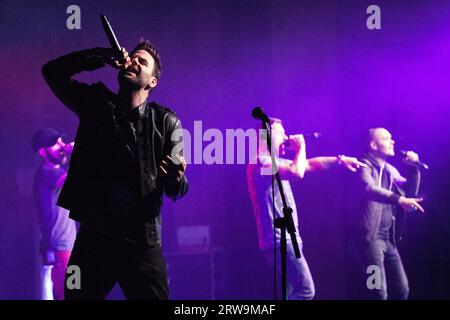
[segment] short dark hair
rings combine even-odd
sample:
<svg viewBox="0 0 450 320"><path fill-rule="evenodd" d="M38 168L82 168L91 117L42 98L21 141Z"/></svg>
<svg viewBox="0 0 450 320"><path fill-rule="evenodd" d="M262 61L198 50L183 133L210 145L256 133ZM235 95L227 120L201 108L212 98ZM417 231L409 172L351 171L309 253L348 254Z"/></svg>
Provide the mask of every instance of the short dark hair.
<svg viewBox="0 0 450 320"><path fill-rule="evenodd" d="M270 126L270 131L272 131L274 123L275 124L279 124L283 126L283 122L280 118L270 117L269 116ZM263 133L262 137L261 135L260 137L262 141L266 142L267 138L266 134L265 133L260 131L260 134Z"/></svg>
<svg viewBox="0 0 450 320"><path fill-rule="evenodd" d="M273 117L270 117L269 120L270 120L270 124L273 125L277 123L281 124L282 125L283 123L281 119Z"/></svg>
<svg viewBox="0 0 450 320"><path fill-rule="evenodd" d="M153 58L155 63L154 62L154 67L153 76L155 76L158 80L160 79L162 70L160 57L158 51L149 40L141 39L139 43L134 48L131 53L135 52L139 50L144 50L148 52Z"/></svg>
<svg viewBox="0 0 450 320"><path fill-rule="evenodd" d="M269 117L270 125L271 127L275 124L277 123L283 125L283 121L279 118L271 117ZM256 122L255 124L256 126L255 128L259 129L261 128L261 124L260 122ZM264 126L263 128L265 128L265 123Z"/></svg>

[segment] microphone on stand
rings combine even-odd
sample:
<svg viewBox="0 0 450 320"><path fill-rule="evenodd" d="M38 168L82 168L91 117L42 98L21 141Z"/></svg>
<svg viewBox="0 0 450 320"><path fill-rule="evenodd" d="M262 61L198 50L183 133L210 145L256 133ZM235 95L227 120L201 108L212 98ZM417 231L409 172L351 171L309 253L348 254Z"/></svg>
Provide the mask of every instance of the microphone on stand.
<svg viewBox="0 0 450 320"><path fill-rule="evenodd" d="M424 163L419 160L418 161L412 162L412 163L421 168L427 170L429 169L429 166L428 165ZM408 151L402 150L399 151L402 156L406 157Z"/></svg>
<svg viewBox="0 0 450 320"><path fill-rule="evenodd" d="M270 119L269 118L265 113L261 107L254 107L252 111L252 117L255 119L260 120L266 123L270 123Z"/></svg>

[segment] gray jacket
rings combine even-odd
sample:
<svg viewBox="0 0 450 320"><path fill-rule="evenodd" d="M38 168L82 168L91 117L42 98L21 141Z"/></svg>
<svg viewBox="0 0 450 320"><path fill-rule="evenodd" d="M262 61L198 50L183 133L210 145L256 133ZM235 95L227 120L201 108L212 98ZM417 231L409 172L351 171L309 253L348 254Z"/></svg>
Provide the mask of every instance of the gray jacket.
<svg viewBox="0 0 450 320"><path fill-rule="evenodd" d="M353 220L354 229L356 238L364 241L371 241L375 239L380 225L383 210L387 209L391 209L394 217L393 232L393 239L394 243L401 239L401 229L403 218L403 211L398 204L400 196L416 197L418 193L420 182L420 172L417 168L409 166L408 178L403 177L395 167L387 162L383 169L370 154L366 154L359 160L368 166L361 169L358 178L357 188L358 194L357 199L357 206ZM381 179L383 174L389 174L389 189L381 187Z"/></svg>

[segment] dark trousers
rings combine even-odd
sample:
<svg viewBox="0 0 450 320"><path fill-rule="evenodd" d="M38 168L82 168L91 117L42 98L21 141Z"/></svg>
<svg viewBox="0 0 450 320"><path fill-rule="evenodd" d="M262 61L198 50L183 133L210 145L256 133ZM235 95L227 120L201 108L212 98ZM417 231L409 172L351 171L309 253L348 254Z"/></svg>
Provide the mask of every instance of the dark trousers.
<svg viewBox="0 0 450 320"><path fill-rule="evenodd" d="M409 288L408 281L398 249L393 245L391 241L378 239L365 244L361 244L356 248L357 260L359 272L359 288L361 295L359 298L381 300L391 299L396 300L407 300L409 293ZM368 282L373 284L372 280L378 275L379 269L379 288L374 287L369 285Z"/></svg>
<svg viewBox="0 0 450 320"><path fill-rule="evenodd" d="M74 281L70 272L66 273L65 300L103 300L112 289L117 281L123 291L126 298L134 300L167 300L169 296L167 278L167 270L161 247L150 247L146 245L124 240L114 239L105 235L99 234L91 230L87 230L82 226L77 236L69 262L69 266L74 265L79 267L81 288L69 288L67 284Z"/></svg>

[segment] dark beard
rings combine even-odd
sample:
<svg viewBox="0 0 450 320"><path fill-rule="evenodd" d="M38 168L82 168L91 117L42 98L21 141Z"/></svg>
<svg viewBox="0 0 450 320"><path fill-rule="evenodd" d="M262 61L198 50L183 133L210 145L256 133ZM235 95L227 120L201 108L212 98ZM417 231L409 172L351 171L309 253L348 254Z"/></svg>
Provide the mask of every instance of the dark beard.
<svg viewBox="0 0 450 320"><path fill-rule="evenodd" d="M136 75L134 79L129 78L125 76L125 71L121 71L120 73L119 71L118 78L119 86L123 88L125 88L129 90L135 90L140 88L139 85Z"/></svg>
<svg viewBox="0 0 450 320"><path fill-rule="evenodd" d="M65 155L57 157L55 157L52 155L48 153L47 154L47 159L52 163L56 165L62 165L66 162L65 159L66 159Z"/></svg>
<svg viewBox="0 0 450 320"><path fill-rule="evenodd" d="M144 81L145 80L141 78L137 75L136 74L134 78L129 78L125 76L125 70L120 70L122 71L119 71L117 79L119 84L119 87L126 90L127 91L132 91L139 90L146 86L147 86L148 83Z"/></svg>

